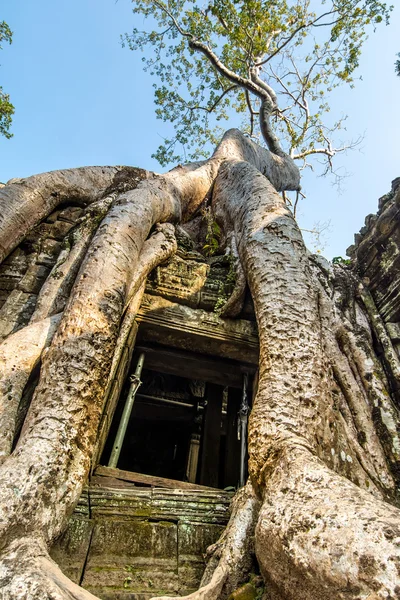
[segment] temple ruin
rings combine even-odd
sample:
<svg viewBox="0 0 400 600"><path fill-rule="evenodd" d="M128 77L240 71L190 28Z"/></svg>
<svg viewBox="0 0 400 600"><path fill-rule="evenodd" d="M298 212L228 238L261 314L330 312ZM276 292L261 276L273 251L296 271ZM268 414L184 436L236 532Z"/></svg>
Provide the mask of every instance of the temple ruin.
<svg viewBox="0 0 400 600"><path fill-rule="evenodd" d="M198 588L204 568L206 548L217 540L228 520L230 501L235 490L244 483L246 475L246 437L247 416L257 382L258 350L257 328L251 298L247 296L241 313L237 319L222 319L217 308L229 293L229 260L223 255L207 256L201 251L206 235L202 230L205 215L197 217L197 240L190 229L178 235L178 251L171 259L156 268L148 279L139 313L133 324L104 397L103 415L89 481L63 535L54 545L52 555L68 577L104 600L143 600L162 594L186 594ZM79 223L86 207L73 200L56 210L33 230L0 267L0 337L4 338L27 324L34 310L41 287L53 269L59 267L63 249ZM391 192L381 199L378 214L367 217L366 224L349 250L352 264L340 268L352 268L368 287L376 306L376 319L400 356L400 181L395 179ZM20 428L39 376L39 363L27 383L18 413ZM389 380L393 382L390 361L385 363ZM393 389L398 401L400 390ZM131 410L125 411L128 399Z"/></svg>

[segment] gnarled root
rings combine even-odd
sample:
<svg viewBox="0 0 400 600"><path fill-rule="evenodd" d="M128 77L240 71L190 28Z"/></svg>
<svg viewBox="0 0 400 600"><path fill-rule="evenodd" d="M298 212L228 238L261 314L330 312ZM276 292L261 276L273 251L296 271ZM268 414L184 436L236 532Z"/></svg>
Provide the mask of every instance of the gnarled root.
<svg viewBox="0 0 400 600"><path fill-rule="evenodd" d="M233 269L235 278L233 291L227 300L220 313L220 316L224 318L233 318L239 315L243 308L247 283L244 271L239 257L235 235L232 233L229 240L229 244L227 253L232 262L231 269Z"/></svg>
<svg viewBox="0 0 400 600"><path fill-rule="evenodd" d="M41 539L21 538L12 543L0 557L2 568L0 572L0 587L2 595L2 600L41 600L96 600L96 597L67 578L48 554L44 543Z"/></svg>
<svg viewBox="0 0 400 600"><path fill-rule="evenodd" d="M127 294L124 311L125 311L134 295L145 280L148 274L158 265L165 261L177 251L177 243L175 235L175 227L170 223L157 223L153 234L145 241L141 250L135 275Z"/></svg>
<svg viewBox="0 0 400 600"><path fill-rule="evenodd" d="M49 346L62 316L59 314L28 326L10 336L0 344L0 464L10 454L15 434L17 414L20 401L26 384L33 369L38 363L45 348Z"/></svg>
<svg viewBox="0 0 400 600"><path fill-rule="evenodd" d="M61 251L57 261L42 287L38 296L35 309L30 321L32 323L43 319L50 315L59 313L63 311L80 267L83 261L92 239L102 219L107 213L116 195L112 194L91 204L86 210L79 224L69 233L64 241L64 247Z"/></svg>
<svg viewBox="0 0 400 600"><path fill-rule="evenodd" d="M265 497L256 529L255 545L258 562L265 581L286 600L321 600L327 598L331 600L357 600L375 597L379 599L398 598L400 594L399 577L400 559L399 532L399 509L379 500L331 470L307 450L301 447L288 447L280 454L279 463L266 485Z"/></svg>
<svg viewBox="0 0 400 600"><path fill-rule="evenodd" d="M238 491L232 503L232 512L229 522L219 541L210 547L206 553L209 557L207 566L203 576L199 590L182 598L182 600L225 600L231 592L247 579L252 565L252 561L254 538L254 531L259 509L259 502L249 481L246 486ZM151 599L154 600L171 600L170 595Z"/></svg>
<svg viewBox="0 0 400 600"><path fill-rule="evenodd" d="M84 167L80 168L56 171L33 176L25 179L18 179L12 180L0 190L0 197L2 208L0 219L0 263L22 241L29 231L63 202L67 200L75 199L84 205L90 203L99 198L108 190L118 189L121 179L128 179L132 170L128 167Z"/></svg>

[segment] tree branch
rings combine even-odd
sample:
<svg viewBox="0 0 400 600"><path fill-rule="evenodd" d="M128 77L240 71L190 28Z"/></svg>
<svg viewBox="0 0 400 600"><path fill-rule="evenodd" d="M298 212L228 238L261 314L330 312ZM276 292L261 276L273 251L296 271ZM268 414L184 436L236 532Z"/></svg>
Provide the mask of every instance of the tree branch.
<svg viewBox="0 0 400 600"><path fill-rule="evenodd" d="M172 13L168 10L166 6L160 2L156 0L154 0L154 4L163 12L170 18L176 28L183 37L191 38L192 34L183 30Z"/></svg>
<svg viewBox="0 0 400 600"><path fill-rule="evenodd" d="M281 52L293 39L299 32L306 28L313 26L321 19L326 16L335 12L336 11L330 11L321 15L313 21L309 23L304 23L294 30L292 34L279 46L277 48L271 55L264 60L257 63L255 66L259 67L265 64L271 60L275 56Z"/></svg>
<svg viewBox="0 0 400 600"><path fill-rule="evenodd" d="M203 53L210 62L217 70L223 76L234 84L244 88L253 93L258 97L262 99L265 97L265 91L250 80L237 74L224 65L215 53L211 49L208 45L192 37L189 41L189 47L193 50Z"/></svg>
<svg viewBox="0 0 400 600"><path fill-rule="evenodd" d="M247 89L245 92L246 101L250 114L250 136L253 136L254 132L254 117L257 113L254 110L251 103L250 95Z"/></svg>

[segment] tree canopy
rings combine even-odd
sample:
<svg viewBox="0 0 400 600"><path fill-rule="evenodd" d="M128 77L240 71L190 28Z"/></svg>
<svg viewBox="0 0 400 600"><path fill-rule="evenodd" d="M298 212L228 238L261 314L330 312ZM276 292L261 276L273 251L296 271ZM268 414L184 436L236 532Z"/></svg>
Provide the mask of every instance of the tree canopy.
<svg viewBox="0 0 400 600"><path fill-rule="evenodd" d="M12 122L12 116L14 113L14 107L10 101L9 95L4 92L2 86L0 86L0 134L8 138L13 137L9 130ZM4 20L0 24L0 50L4 41L11 44L12 40L12 33L8 25Z"/></svg>
<svg viewBox="0 0 400 600"><path fill-rule="evenodd" d="M334 134L343 127L344 115L333 121L327 114L330 108L326 95L343 82L353 85L361 51L369 30L382 22L388 23L391 7L377 0L329 0L325 1L293 0L210 0L204 4L179 0L138 0L132 12L145 17L148 27L145 31L138 28L122 37L132 50L146 51L142 59L146 70L157 78L154 84L157 118L174 123L175 136L165 140L154 155L162 165L182 159L197 159L207 155L206 141L216 144L221 134L221 124L235 111L243 116L242 130L255 139L264 138L271 150L279 152L281 140L286 152L306 165L310 156L323 157L325 166L330 168L332 156L349 146L334 147Z"/></svg>
<svg viewBox="0 0 400 600"><path fill-rule="evenodd" d="M398 58L395 63L395 67L396 73L399 77L400 75L400 53L397 54Z"/></svg>

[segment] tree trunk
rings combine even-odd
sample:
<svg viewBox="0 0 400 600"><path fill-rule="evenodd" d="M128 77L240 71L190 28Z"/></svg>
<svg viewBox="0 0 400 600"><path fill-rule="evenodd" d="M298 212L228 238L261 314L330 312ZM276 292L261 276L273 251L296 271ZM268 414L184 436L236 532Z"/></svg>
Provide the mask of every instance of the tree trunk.
<svg viewBox="0 0 400 600"><path fill-rule="evenodd" d="M149 175L137 185L129 168L103 168L57 172L10 184L0 191L7 208L5 223L0 230L0 247L5 257L31 229L65 198L100 207L100 220L90 227L81 223L75 247L67 253L59 285L49 275L30 326L7 338L0 347L5 363L0 423L11 423L3 444L0 470L0 584L4 598L94 598L91 594L69 581L48 556L48 547L64 529L88 475L103 406L103 395L143 293L143 282L150 270L176 250L172 224L190 219L211 192L214 214L222 227L238 269L237 286L226 306L226 314L238 314L246 277L254 301L260 341L259 381L249 426L250 481L237 496L228 529L212 549L201 589L189 597L200 600L226 598L248 576L253 535L257 558L270 600L295 600L400 598L399 578L400 560L398 499L396 495L399 472L398 414L383 370L374 350L371 326L379 337L379 323L370 318L365 294L356 278L341 268L331 269L308 254L293 216L277 191L299 190L299 173L290 158L265 151L234 130L227 132L210 161L177 168L163 176ZM11 452L17 404L30 373L41 357L40 378L15 449ZM379 431L371 415L378 405L382 415ZM395 353L391 354L394 378L399 374ZM28 340L37 335L34 348ZM21 223L21 235L14 234Z"/></svg>

